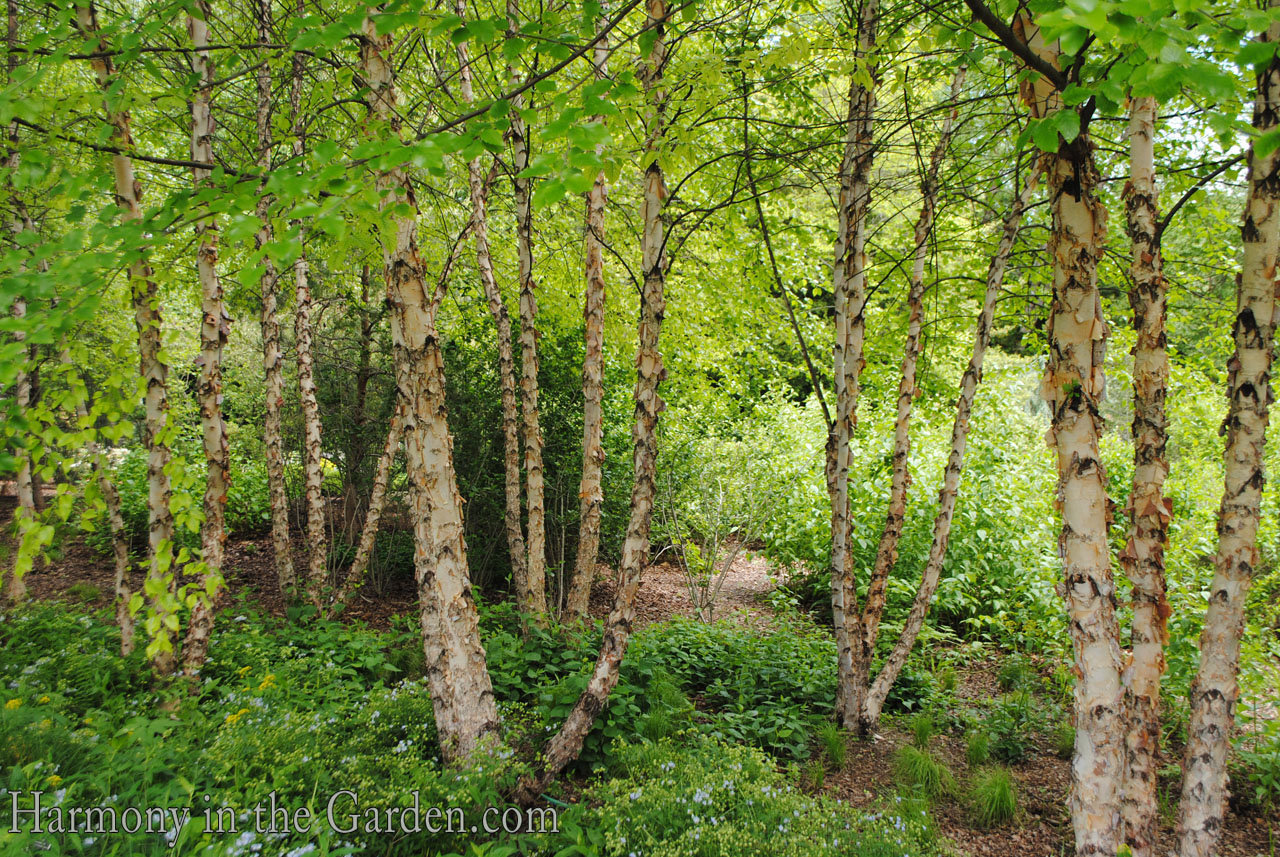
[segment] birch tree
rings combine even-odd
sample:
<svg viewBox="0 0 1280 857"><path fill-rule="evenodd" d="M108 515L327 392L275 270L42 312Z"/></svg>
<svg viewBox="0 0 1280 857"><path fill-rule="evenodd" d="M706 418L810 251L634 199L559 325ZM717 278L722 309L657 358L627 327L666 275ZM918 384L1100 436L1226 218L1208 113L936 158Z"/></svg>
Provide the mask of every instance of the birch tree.
<svg viewBox="0 0 1280 857"><path fill-rule="evenodd" d="M1168 466L1165 451L1168 438L1165 399L1170 374L1166 344L1167 289L1159 244L1159 218L1154 156L1154 128L1158 104L1153 96L1132 97L1129 120L1130 178L1124 189L1126 227L1131 247L1130 271L1133 282L1129 294L1137 340L1133 349L1134 467L1129 505L1129 537L1119 557L1132 588L1131 656L1124 674L1126 733L1123 803L1125 839L1135 857L1154 856L1158 827L1157 775L1161 730L1159 716L1160 680L1165 668L1164 648L1168 640L1164 552L1173 503L1162 492Z"/></svg>
<svg viewBox="0 0 1280 857"><path fill-rule="evenodd" d="M1241 233L1244 255L1237 283L1233 354L1228 365L1228 412L1222 428L1225 434L1225 486L1218 518L1218 544L1203 631L1200 640L1200 665L1190 693L1191 716L1183 765L1183 784L1177 825L1181 857L1207 857L1216 853L1223 829L1227 792L1227 759L1239 691L1238 680L1244 604L1259 558L1257 539L1264 482L1263 461L1272 392L1270 377L1273 354L1276 300L1275 290L1277 255L1280 251L1280 154L1273 150L1264 155L1251 142L1246 200ZM1280 60L1273 52L1257 77L1252 125L1261 136L1280 126ZM1272 45L1280 43L1280 23L1272 23L1258 41Z"/></svg>
<svg viewBox="0 0 1280 857"><path fill-rule="evenodd" d="M128 270L132 306L138 335L139 371L145 388L143 438L148 453L147 468L148 494L148 566L146 590L155 610L146 623L153 638L147 649L157 676L172 675L177 661L171 634L177 631L176 579L172 570L174 522L170 508L171 482L166 469L170 460L169 433L168 366L161 358L162 339L159 294L145 251L131 259ZM90 62L104 98L104 113L117 153L112 157L115 201L124 224L138 223L142 220L141 185L135 178L132 159L127 153L134 148L128 112L118 106L119 96L110 45L102 39L94 3L76 5L76 24L85 38L97 48Z"/></svg>
<svg viewBox="0 0 1280 857"><path fill-rule="evenodd" d="M854 726L859 712L852 692L855 684L853 654L857 593L849 544L851 522L849 493L850 445L855 425L865 334L866 274L866 220L870 199L870 175L874 157L873 128L878 67L874 57L879 13L878 0L863 0L858 20L855 64L850 77L844 153L840 169L839 219L833 273L835 309L834 384L836 408L826 446L825 473L831 505L831 576L833 619L838 661L836 716L841 725Z"/></svg>
<svg viewBox="0 0 1280 857"><path fill-rule="evenodd" d="M515 796L520 803L531 803L559 773L579 756L584 742L618 680L621 663L627 649L641 577L650 560L650 528L656 494L657 430L659 415L665 405L657 390L666 373L659 347L659 336L666 308L665 289L666 276L664 202L667 192L664 173L657 153L666 129L667 91L664 76L668 56L665 35L670 11L665 0L646 0L646 28L654 38L641 70L646 99L645 160L642 211L642 259L643 279L638 330L637 377L634 395L635 421L632 432L634 476L629 513L614 603L606 620L600 651L586 687L556 734L544 745L538 770L521 782Z"/></svg>
<svg viewBox="0 0 1280 857"><path fill-rule="evenodd" d="M852 687L840 693L847 701L848 711L856 716L856 729L859 734L869 733L875 721L867 707L870 688L870 672L884 606L889 575L897 561L898 546L906 516L907 489L909 485L910 422L916 390L917 364L922 345L921 334L924 307L925 271L937 206L938 177L958 115L958 101L966 70L962 64L954 74L949 97L950 105L921 183L922 206L914 228L913 263L907 300L908 324L898 389L889 504L862 610L851 630L853 657Z"/></svg>
<svg viewBox="0 0 1280 857"><path fill-rule="evenodd" d="M585 277L584 311L583 418L582 471L579 490L579 538L574 570L568 589L564 617L571 621L582 621L586 617L599 549L601 516L603 503L601 476L605 456L603 444L603 351L605 288L603 255L605 219L608 191L607 177L602 169L597 174L591 190L585 195L584 263ZM591 57L597 81L607 80L609 51L607 34L604 30L607 9L602 3L597 24L598 38ZM597 157L603 154L604 142L596 146ZM606 118L597 114L592 121L602 123Z"/></svg>
<svg viewBox="0 0 1280 857"><path fill-rule="evenodd" d="M260 278L264 381L264 411L263 434L270 506L272 544L277 580L281 593L287 598L292 596L297 583L290 545L288 500L284 478L284 458L281 414L284 398L283 360L279 317L278 270L265 249L274 239L270 213L271 198L264 192L259 198L257 213L261 224L255 239L256 249L261 255L262 274ZM274 145L272 130L272 78L270 64L263 61L256 74L256 94L255 127L257 142L257 168L265 176L271 168L271 156ZM255 9L257 36L262 45L272 41L272 0L260 0Z"/></svg>
<svg viewBox="0 0 1280 857"><path fill-rule="evenodd" d="M488 183L478 154L468 164L468 182L471 206L471 229L475 245L477 269L488 306L496 327L499 361L504 449L505 528L517 603L522 612L535 612L522 518L520 463L520 416L509 313L496 281L488 235ZM463 103L470 106L475 99L469 46L462 40L456 48L459 65L458 86ZM465 0L457 0L456 11L459 18L467 18Z"/></svg>
<svg viewBox="0 0 1280 857"><path fill-rule="evenodd" d="M405 406L405 450L413 507L415 538L415 562L427 674L443 758L448 762L465 762L498 727L498 717L469 580L460 495L457 488L446 412L444 366L436 324L438 302L427 285L424 265L417 246L417 202L409 174L402 165L381 169L376 177L384 211L401 202L409 206L410 214L392 216L393 236L383 250L400 396ZM360 60L371 130L399 140L401 129L391 52L393 33L379 34L372 17L364 18L359 36Z"/></svg>

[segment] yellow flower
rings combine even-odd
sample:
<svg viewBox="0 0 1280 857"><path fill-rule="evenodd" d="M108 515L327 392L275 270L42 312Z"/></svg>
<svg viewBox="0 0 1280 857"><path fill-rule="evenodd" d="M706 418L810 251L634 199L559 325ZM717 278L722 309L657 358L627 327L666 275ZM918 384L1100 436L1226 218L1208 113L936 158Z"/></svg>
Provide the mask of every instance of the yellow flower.
<svg viewBox="0 0 1280 857"><path fill-rule="evenodd" d="M22 704L22 700L19 698L14 698L7 701L4 707L9 710L13 710L19 708Z"/></svg>
<svg viewBox="0 0 1280 857"><path fill-rule="evenodd" d="M242 708L236 712L227 716L225 720L226 724L234 724L245 714L249 713L249 708Z"/></svg>
<svg viewBox="0 0 1280 857"><path fill-rule="evenodd" d="M258 686L258 691L264 690L275 685L275 678L274 674L268 674Z"/></svg>
<svg viewBox="0 0 1280 857"><path fill-rule="evenodd" d="M48 777L47 780L48 785L53 787L57 787L64 779L58 775L55 774Z"/></svg>
<svg viewBox="0 0 1280 857"><path fill-rule="evenodd" d="M243 676L247 674L247 673L251 671L252 667L251 665L246 665L237 671L238 675Z"/></svg>
<svg viewBox="0 0 1280 857"><path fill-rule="evenodd" d="M45 718L40 721L40 728L46 730L52 727L52 722L50 718Z"/></svg>
<svg viewBox="0 0 1280 857"><path fill-rule="evenodd" d="M51 698L47 694L41 696L38 700L38 704L45 704L49 703Z"/></svg>

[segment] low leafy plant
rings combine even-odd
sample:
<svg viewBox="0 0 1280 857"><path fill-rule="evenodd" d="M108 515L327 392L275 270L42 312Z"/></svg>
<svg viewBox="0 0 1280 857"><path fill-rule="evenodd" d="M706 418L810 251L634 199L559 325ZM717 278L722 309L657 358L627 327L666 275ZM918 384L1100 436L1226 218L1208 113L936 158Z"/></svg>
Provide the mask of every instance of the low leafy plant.
<svg viewBox="0 0 1280 857"><path fill-rule="evenodd" d="M1002 691L1008 692L1032 689L1038 677L1034 668L1026 656L1019 653L1013 653L1004 660L997 673L997 682Z"/></svg>
<svg viewBox="0 0 1280 857"><path fill-rule="evenodd" d="M1017 813L1017 791L1016 782L1008 769L1003 767L990 767L979 771L975 776L970 789L969 800L971 816L976 826L988 828L1004 825L1012 821Z"/></svg>
<svg viewBox="0 0 1280 857"><path fill-rule="evenodd" d="M1032 750L1031 735L1039 726L1033 701L1029 693L1024 690L1008 694L998 701L989 712L982 727L990 734L990 749L992 757L1004 763L1015 763L1023 761Z"/></svg>
<svg viewBox="0 0 1280 857"><path fill-rule="evenodd" d="M894 761L894 772L897 783L905 788L918 790L931 799L956 793L956 785L954 777L946 765L933 754L912 745L904 745L895 752Z"/></svg>

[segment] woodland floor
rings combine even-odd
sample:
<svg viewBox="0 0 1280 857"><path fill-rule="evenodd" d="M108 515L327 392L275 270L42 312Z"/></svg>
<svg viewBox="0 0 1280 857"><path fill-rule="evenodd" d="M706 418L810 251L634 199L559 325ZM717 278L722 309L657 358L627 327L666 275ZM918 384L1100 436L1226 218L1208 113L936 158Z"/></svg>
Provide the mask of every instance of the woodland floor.
<svg viewBox="0 0 1280 857"><path fill-rule="evenodd" d="M933 807L937 827L958 857L1058 857L1069 853L1072 834L1066 804L1070 776L1069 763L1058 758L1043 740L1037 753L1011 769L1019 784L1020 816L1012 826L987 830L972 826L963 803L943 800ZM822 791L860 807L870 807L893 790L893 755L896 748L909 741L908 734L888 717L872 741L850 741L844 769L826 774ZM74 544L54 563L27 576L31 597L107 606L114 586L112 563L81 544ZM271 613L281 614L284 606L275 582L269 537L229 541L225 573L229 584L226 604L243 597ZM773 612L763 597L776 583L763 559L742 555L729 572L716 607L716 616L764 631L773 623ZM662 562L647 571L638 594L636 627L694 614L690 597L679 568ZM1280 852L1280 812L1263 816L1231 811L1228 816L1221 857L1273 857ZM395 582L383 595L358 595L345 615L377 628L387 628L393 616L416 611L416 594L411 580ZM994 657L959 671L956 693L962 704L985 702L1000 695L995 677L999 664ZM609 611L615 589L608 567L601 565L591 595L591 614L600 619ZM963 740L941 733L933 745L956 773L965 771ZM1161 846L1174 844L1172 818L1164 814ZM67 592L76 583L89 583L101 593L96 597L86 588L75 597ZM12 498L0 496L0 520L9 517ZM1162 790L1177 796L1178 782L1162 783ZM305 558L300 552L294 563L305 568ZM140 575L132 584L138 589L142 582Z"/></svg>

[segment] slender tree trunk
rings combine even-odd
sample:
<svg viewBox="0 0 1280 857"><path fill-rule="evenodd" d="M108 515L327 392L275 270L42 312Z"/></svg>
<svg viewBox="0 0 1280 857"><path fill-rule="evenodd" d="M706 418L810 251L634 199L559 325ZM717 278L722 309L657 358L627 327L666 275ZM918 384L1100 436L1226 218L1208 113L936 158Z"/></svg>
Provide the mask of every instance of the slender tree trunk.
<svg viewBox="0 0 1280 857"><path fill-rule="evenodd" d="M334 603L345 605L362 583L370 561L378 532L381 514L384 506L386 490L393 462L400 443L402 426L404 419L404 404L399 403L393 414L383 451L378 461L366 514L356 553L345 579L334 596Z"/></svg>
<svg viewBox="0 0 1280 857"><path fill-rule="evenodd" d="M497 328L504 448L505 498L505 525L517 605L522 612L533 612L533 599L521 514L520 442L520 416L509 313L495 279L487 228L487 201L488 185L478 157L468 163L468 179L472 209L471 226L475 242L477 267L486 299ZM456 45L459 64L459 88L464 104L472 104L474 97L468 44L464 41ZM466 0L457 0L456 11L460 18L466 18Z"/></svg>
<svg viewBox="0 0 1280 857"><path fill-rule="evenodd" d="M221 357L229 334L230 317L225 308L218 270L218 229L216 217L211 210L197 222L197 269L201 287L201 373L198 391L207 475L203 502L204 518L201 535L203 570L200 593L192 610L183 649L185 674L195 676L205 661L214 620L214 611L221 584L226 534L225 510L230 479L228 442L221 408L222 392ZM207 0L197 0L193 14L188 14L187 25L195 49L190 56L192 71L200 83L192 101L191 155L194 162L213 163L212 138L215 126L211 111L212 64L208 50L208 22L211 10ZM211 174L209 169L193 168L193 178L196 191L207 185Z"/></svg>
<svg viewBox="0 0 1280 857"><path fill-rule="evenodd" d="M498 714L487 669L468 572L461 499L457 488L445 401L445 374L435 318L438 304L426 283L424 265L417 248L417 205L409 175L400 167L385 170L378 175L379 189L392 190L394 199L383 198L385 207L404 201L413 211L408 217L396 217L394 244L384 252L400 397L405 407L405 444L407 467L415 514L415 558L427 674L444 761L466 761L498 724ZM393 44L391 33L378 35L371 19L364 19L359 53L371 117L382 132L400 137L393 66L388 55Z"/></svg>
<svg viewBox="0 0 1280 857"><path fill-rule="evenodd" d="M272 543L278 585L283 596L291 600L296 586L296 576L290 547L288 501L284 478L284 459L281 417L284 395L283 362L278 314L278 271L263 249L274 238L269 213L271 199L264 193L259 200L257 210L261 225L256 237L256 248L262 252L263 273L260 279L262 299L261 321L265 388L264 442L272 526ZM271 69L265 62L257 72L256 126L258 150L257 167L265 176L270 170L273 143L271 125ZM260 0L257 9L258 39L268 45L272 38L271 0Z"/></svg>
<svg viewBox="0 0 1280 857"><path fill-rule="evenodd" d="M153 603L160 620L158 634L149 649L155 672L162 677L172 674L176 664L174 646L166 631L177 604L171 596L176 583L170 564L174 526L170 505L171 485L166 469L170 460L167 383L168 367L160 357L162 344L159 294L145 252L139 252L129 266L131 298L138 335L140 373L145 385L144 443L148 452L148 577L156 590L162 589L170 595L153 597ZM108 124L112 127L112 142L122 153L133 150L129 114L115 105L119 94L112 92L116 78L110 46L101 39L94 3L77 5L77 25L86 38L96 43L96 54L91 63L104 96L104 110ZM115 199L124 222L141 221L140 186L135 177L131 158L123 153L113 156Z"/></svg>
<svg viewBox="0 0 1280 857"><path fill-rule="evenodd" d="M853 697L854 676L852 632L858 605L849 542L851 524L849 492L850 446L855 426L865 335L866 271L866 219L870 198L870 177L873 161L873 127L878 70L874 57L879 11L878 0L865 0L858 24L857 67L850 81L845 148L840 170L840 208L833 274L836 331L833 373L836 407L826 447L825 473L831 506L831 577L833 620L838 662L836 717L840 725L854 726L858 712Z"/></svg>
<svg viewBox="0 0 1280 857"><path fill-rule="evenodd" d="M962 65L954 75L950 93L951 107L943 122L939 139L931 154L929 165L921 183L922 205L914 230L913 266L907 301L908 326L898 392L889 505L861 614L857 621L853 638L853 684L849 710L857 715L856 729L859 734L868 734L877 720L866 709L870 685L870 672L885 602L888 579L897 561L898 546L904 525L909 484L910 422L915 394L918 359L921 349L921 336L928 244L935 220L939 172L948 147L958 113L957 103L966 70Z"/></svg>
<svg viewBox="0 0 1280 857"><path fill-rule="evenodd" d="M307 516L308 568L306 586L306 600L319 610L322 606L322 590L326 582L327 547L323 478L321 424L313 366L313 333L311 319L312 299L305 248L298 256L293 265L295 289L295 333L301 408L303 417L304 476ZM300 158L304 150L304 118L301 112L301 93L303 70L302 54L295 54L292 71L293 77L290 94L292 134L292 153L295 159ZM301 242L303 229L301 222L294 222ZM298 0L298 16L304 16L303 0Z"/></svg>
<svg viewBox="0 0 1280 857"><path fill-rule="evenodd" d="M642 260L644 278L641 296L633 442L634 482L614 604L607 619L600 651L589 682L558 732L543 747L541 768L520 783L515 799L522 803L532 802L561 770L578 758L584 742L618 680L620 666L628 644L635 611L635 598L650 555L649 535L656 490L657 430L659 414L665 406L657 390L666 373L658 343L665 307L665 228L663 202L667 194L664 175L655 150L664 134L667 94L663 78L667 54L664 36L669 10L665 0L647 0L647 23L656 38L641 71L648 103L646 168L644 176Z"/></svg>
<svg viewBox="0 0 1280 857"><path fill-rule="evenodd" d="M872 685L865 706L865 718L872 727L877 723L885 702L918 637L939 582L946 553L964 461L966 443L975 395L982 378L984 357L988 346L996 306L1010 254L1020 226L1022 217L1036 189L1037 169L1019 196L1015 199L1005 220L999 243L989 266L983 303L975 330L972 355L961 381L947 464L934 523L930 549L919 587L899 638Z"/></svg>
<svg viewBox="0 0 1280 857"><path fill-rule="evenodd" d="M603 349L605 290L603 255L605 210L609 190L605 173L601 169L585 199L585 264L583 394L583 459L579 493L580 514L579 537L574 570L568 590L565 618L570 621L582 621L586 619L599 548L603 495L601 478L605 455L603 444ZM597 80L607 80L609 51L607 38L600 38L593 51L593 63ZM602 4L598 28L602 27L606 14ZM597 155L602 155L604 147L602 143L596 148ZM605 117L597 116L592 121L603 122Z"/></svg>
<svg viewBox="0 0 1280 857"><path fill-rule="evenodd" d="M528 562L526 572L526 592L521 609L536 616L546 616L546 581L545 492L543 466L543 441L540 428L538 375L536 282L533 277L531 179L519 176L529 163L528 129L520 112L523 107L523 95L513 99L510 114L510 134L513 152L514 189L518 258L521 364L520 389L521 393L527 509ZM512 31L517 30L519 17L518 0L507 0L507 18ZM509 66L509 77L513 86L520 81L513 66Z"/></svg>
<svg viewBox="0 0 1280 857"><path fill-rule="evenodd" d="M1223 826L1226 798L1226 764L1234 722L1244 604L1258 560L1257 533L1264 480L1264 446L1272 393L1270 381L1276 305L1275 287L1277 256L1280 251L1280 152L1261 156L1250 150L1249 185L1242 230L1244 253L1242 270L1237 279L1237 311L1234 329L1235 351L1229 363L1229 408L1223 428L1226 435L1224 493L1218 520L1219 543L1200 646L1200 667L1190 693L1191 716L1183 768L1184 777L1178 828L1182 857L1206 857L1216 853ZM1260 135L1280 125L1280 58L1274 57L1258 77L1252 125ZM1280 42L1280 24L1273 23L1259 40L1270 43Z"/></svg>
<svg viewBox="0 0 1280 857"><path fill-rule="evenodd" d="M1103 426L1100 408L1104 392L1106 324L1102 315L1096 268L1106 236L1106 208L1095 196L1099 179L1087 128L1071 141L1060 140L1058 152L1048 156L1047 181L1053 214L1049 251L1054 261L1053 296L1047 330L1050 354L1041 392L1053 415L1047 440L1057 454L1059 479L1056 503L1063 519L1059 547L1065 577L1059 588L1066 602L1077 673L1074 700L1076 734L1070 803L1077 855L1114 855L1123 841L1121 798L1125 750L1119 638L1107 531L1111 516L1099 446ZM1037 118L1065 108L1047 81L1038 76L1023 92ZM1014 24L1028 45L1050 64L1057 66L1057 47L1044 44L1037 28L1021 15Z"/></svg>
<svg viewBox="0 0 1280 857"><path fill-rule="evenodd" d="M1164 551L1172 503L1162 493L1169 466L1166 459L1167 425L1164 403L1169 377L1165 330L1167 285L1163 275L1158 230L1159 218L1153 147L1157 105L1154 97L1137 97L1131 101L1129 130L1131 177L1124 190L1127 231L1131 240L1133 285L1129 295L1137 338L1133 351L1134 451L1129 538L1119 558L1132 587L1132 655L1125 673L1126 765L1122 807L1126 841L1135 857L1154 857L1158 830L1157 765L1161 732L1159 718L1160 682L1165 666L1164 649L1168 636Z"/></svg>

